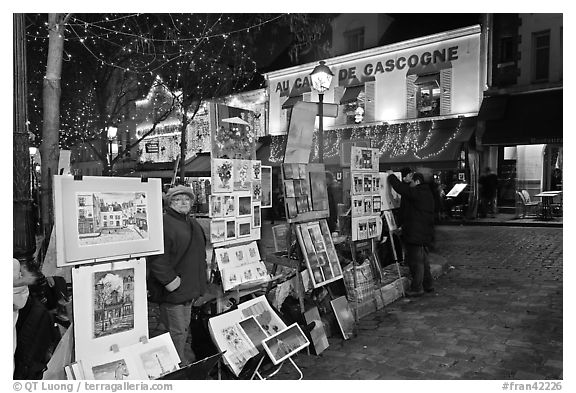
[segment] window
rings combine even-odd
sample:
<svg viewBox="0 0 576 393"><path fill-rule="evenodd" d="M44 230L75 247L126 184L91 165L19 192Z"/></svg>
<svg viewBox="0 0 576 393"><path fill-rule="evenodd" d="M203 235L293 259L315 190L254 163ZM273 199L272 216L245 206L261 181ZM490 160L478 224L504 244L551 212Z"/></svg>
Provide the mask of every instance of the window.
<svg viewBox="0 0 576 393"><path fill-rule="evenodd" d="M364 49L364 27L344 32L344 36L346 43L348 52L354 52L359 51Z"/></svg>
<svg viewBox="0 0 576 393"><path fill-rule="evenodd" d="M436 116L440 115L440 98L441 94L440 83L440 76L438 72L437 74L419 75L414 83L416 86L416 105L418 118Z"/></svg>
<svg viewBox="0 0 576 393"><path fill-rule="evenodd" d="M533 82L539 82L548 81L549 77L550 46L550 31L545 31L543 32L533 33L532 39L533 69L532 76Z"/></svg>
<svg viewBox="0 0 576 393"><path fill-rule="evenodd" d="M500 41L500 56L499 63L508 63L514 61L514 52L515 50L513 37L502 37Z"/></svg>

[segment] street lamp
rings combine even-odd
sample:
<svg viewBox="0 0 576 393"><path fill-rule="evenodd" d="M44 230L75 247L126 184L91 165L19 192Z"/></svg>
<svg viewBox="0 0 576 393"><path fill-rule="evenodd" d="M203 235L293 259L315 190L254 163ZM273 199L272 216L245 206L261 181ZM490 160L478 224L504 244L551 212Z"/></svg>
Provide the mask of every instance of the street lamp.
<svg viewBox="0 0 576 393"><path fill-rule="evenodd" d="M332 77L334 76L329 67L325 65L325 61L320 61L318 65L314 69L310 75L313 88L318 92L319 98L319 109L318 113L319 119L319 135L318 139L319 149L318 147L319 162L323 164L323 98L324 92L330 88Z"/></svg>
<svg viewBox="0 0 576 393"><path fill-rule="evenodd" d="M107 135L109 144L109 171L108 175L112 175L112 158L113 160L112 153L113 155L112 148L112 144L117 134L117 127L113 126L110 126L107 131Z"/></svg>

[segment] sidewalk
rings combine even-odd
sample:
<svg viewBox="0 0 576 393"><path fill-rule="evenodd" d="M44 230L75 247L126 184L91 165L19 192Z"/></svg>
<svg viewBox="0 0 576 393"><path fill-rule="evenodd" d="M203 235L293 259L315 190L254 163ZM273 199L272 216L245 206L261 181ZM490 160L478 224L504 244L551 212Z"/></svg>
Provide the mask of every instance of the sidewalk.
<svg viewBox="0 0 576 393"><path fill-rule="evenodd" d="M543 220L537 217L529 217L523 218L519 217L515 214L499 213L494 217L478 218L470 220L464 217L458 218L448 218L441 222L440 225L474 225L497 226L510 226L533 227L563 227L563 217L554 217L550 220Z"/></svg>

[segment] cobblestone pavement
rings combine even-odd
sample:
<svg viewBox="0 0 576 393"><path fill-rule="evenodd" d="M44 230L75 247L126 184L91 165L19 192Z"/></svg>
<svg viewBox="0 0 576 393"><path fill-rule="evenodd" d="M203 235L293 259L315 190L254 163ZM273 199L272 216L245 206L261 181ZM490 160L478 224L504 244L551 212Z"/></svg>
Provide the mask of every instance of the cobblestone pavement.
<svg viewBox="0 0 576 393"><path fill-rule="evenodd" d="M329 338L330 347L319 356L307 355L304 350L294 358L307 380L330 379L374 380L379 379L394 379L405 380L428 379L442 380L457 379L471 380L510 379L561 379L563 375L563 286L563 268L562 229L489 226L438 226L437 231L438 251L447 261L451 268L435 282L436 292L417 299L400 299L380 310L361 319L358 324L356 336L346 341L338 337ZM284 366L274 379L295 379L298 375L290 366ZM269 249L270 232L265 222L262 233L262 247ZM151 324L155 318L151 314Z"/></svg>
<svg viewBox="0 0 576 393"><path fill-rule="evenodd" d="M347 341L337 338L329 338L330 347L319 356L300 354L295 359L306 379L434 379L438 380L459 379L559 379L563 377L562 282L563 264L562 229L548 228L438 226L438 252L447 259L452 268L437 280L435 293L413 300L401 299L359 320L357 336ZM277 377L288 379L296 377L295 372L286 367Z"/></svg>

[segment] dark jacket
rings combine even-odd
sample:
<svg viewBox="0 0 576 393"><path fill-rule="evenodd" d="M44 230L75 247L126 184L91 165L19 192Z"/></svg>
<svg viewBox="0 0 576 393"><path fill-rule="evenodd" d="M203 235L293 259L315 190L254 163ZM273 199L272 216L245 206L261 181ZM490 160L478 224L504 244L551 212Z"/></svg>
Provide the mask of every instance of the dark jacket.
<svg viewBox="0 0 576 393"><path fill-rule="evenodd" d="M388 176L388 181L395 191L401 195L404 205L402 229L402 235L405 242L409 244L413 244L431 246L434 240L434 198L428 184L420 184L414 187L410 187L410 185L402 182L394 176Z"/></svg>
<svg viewBox="0 0 576 393"><path fill-rule="evenodd" d="M176 304L183 303L199 297L205 292L207 284L206 239L202 227L195 219L187 215L180 214L168 207L163 216L164 244L164 254L156 255L147 258L147 267L149 275L149 286L154 285L154 280L161 285L161 294L153 301ZM170 293L163 287L173 281L178 275L182 281L180 287Z"/></svg>

